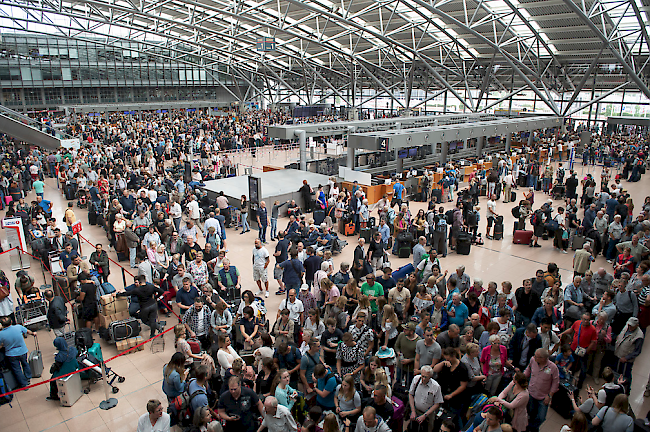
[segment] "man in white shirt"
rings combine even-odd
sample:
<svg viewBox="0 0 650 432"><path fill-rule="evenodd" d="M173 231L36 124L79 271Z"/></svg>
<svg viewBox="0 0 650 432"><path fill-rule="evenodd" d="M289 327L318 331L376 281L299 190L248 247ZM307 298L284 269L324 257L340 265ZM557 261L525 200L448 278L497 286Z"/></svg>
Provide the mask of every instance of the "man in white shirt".
<svg viewBox="0 0 650 432"><path fill-rule="evenodd" d="M204 237L207 237L207 234L210 227L214 227L215 228L215 232L220 238L221 236L221 226L215 216L215 212L210 212L209 216L204 223Z"/></svg>
<svg viewBox="0 0 650 432"><path fill-rule="evenodd" d="M429 365L421 367L421 374L414 377L409 390L409 402L411 409L410 421L416 421L420 424L428 420L428 432L432 432L436 413L440 405L444 401L440 385L432 378L433 370Z"/></svg>
<svg viewBox="0 0 650 432"><path fill-rule="evenodd" d="M278 309L277 316L278 320L280 317L280 312L285 309L288 309L290 313L289 318L293 320L295 323L300 325L303 321L304 315L304 306L301 300L296 298L296 289L290 289L288 295L288 299L284 299L282 300Z"/></svg>
<svg viewBox="0 0 650 432"><path fill-rule="evenodd" d="M510 202L510 198L512 189L515 185L515 181L512 173L508 173L504 178L505 187L504 188L504 201L502 202L506 203Z"/></svg>
<svg viewBox="0 0 650 432"><path fill-rule="evenodd" d="M181 222L182 220L182 209L180 205L177 201L172 201L172 203L169 210L169 214L173 221L175 228L176 231L179 231Z"/></svg>
<svg viewBox="0 0 650 432"><path fill-rule="evenodd" d="M558 350L560 346L560 342L559 338L552 329L552 323L549 318L545 318L541 320L541 325L538 329L538 334L540 335L542 342L542 348L548 350L550 355L552 355ZM551 350L551 345L553 347Z"/></svg>
<svg viewBox="0 0 650 432"><path fill-rule="evenodd" d="M200 230L202 230L200 218L200 211L198 203L195 195L192 195L188 204L187 207L189 211L189 217Z"/></svg>
<svg viewBox="0 0 650 432"><path fill-rule="evenodd" d="M487 221L486 238L492 239L491 233L492 227L495 222L497 217L500 216L496 212L496 194L492 194L489 199L487 203Z"/></svg>
<svg viewBox="0 0 650 432"><path fill-rule="evenodd" d="M156 399L152 399L147 402L147 413L144 414L138 419L137 432L170 432L170 415L163 411L163 407L160 401Z"/></svg>
<svg viewBox="0 0 650 432"><path fill-rule="evenodd" d="M278 405L278 401L274 396L269 396L264 401L264 407L263 420L257 432L261 432L265 429L268 429L268 432L294 432L298 430L297 425L289 409L282 405Z"/></svg>
<svg viewBox="0 0 650 432"><path fill-rule="evenodd" d="M253 278L258 287L258 292L256 295L260 296L265 291L265 297L269 298L269 289L267 269L270 262L270 255L267 249L262 244L261 240L259 238L255 240L255 246L252 253L253 271ZM265 290L261 286L264 282Z"/></svg>

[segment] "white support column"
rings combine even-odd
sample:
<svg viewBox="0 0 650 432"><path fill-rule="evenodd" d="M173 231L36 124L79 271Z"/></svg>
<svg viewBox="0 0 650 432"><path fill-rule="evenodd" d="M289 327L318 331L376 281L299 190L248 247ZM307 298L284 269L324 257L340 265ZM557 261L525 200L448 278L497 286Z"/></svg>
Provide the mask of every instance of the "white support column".
<svg viewBox="0 0 650 432"><path fill-rule="evenodd" d="M507 133L506 138L506 145L505 150L507 154L509 154L511 150L511 141L512 135L511 133Z"/></svg>
<svg viewBox="0 0 650 432"><path fill-rule="evenodd" d="M300 170L305 171L307 170L306 161L306 130L295 130L294 135L298 137L299 141L299 150L300 166Z"/></svg>
<svg viewBox="0 0 650 432"><path fill-rule="evenodd" d="M535 131L531 130L528 137L528 146L532 148L533 142L533 138L534 132Z"/></svg>
<svg viewBox="0 0 650 432"><path fill-rule="evenodd" d="M476 155L479 159L482 155L482 154L485 142L485 136L481 136L477 138L476 153Z"/></svg>
<svg viewBox="0 0 650 432"><path fill-rule="evenodd" d="M355 166L355 149L349 145L349 138L348 140L347 151L347 167L353 170L354 170ZM352 126L348 126L348 139L349 135L355 132L356 128L356 127Z"/></svg>
<svg viewBox="0 0 650 432"><path fill-rule="evenodd" d="M398 150L396 149L394 150L395 154L395 159L397 163L397 165L396 172L401 174L403 171L403 159L399 158L398 155ZM401 129L401 123L397 122L395 126L396 131Z"/></svg>

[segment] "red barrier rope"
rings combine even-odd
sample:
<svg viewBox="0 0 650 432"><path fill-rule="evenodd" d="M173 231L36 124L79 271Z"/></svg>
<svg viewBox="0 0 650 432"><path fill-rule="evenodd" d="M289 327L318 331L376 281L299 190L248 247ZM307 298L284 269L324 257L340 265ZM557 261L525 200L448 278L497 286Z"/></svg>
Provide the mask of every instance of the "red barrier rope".
<svg viewBox="0 0 650 432"><path fill-rule="evenodd" d="M108 256L108 260L114 263L132 277L136 277L124 267L120 264L109 257ZM94 248L96 246L80 234L78 234L79 237Z"/></svg>
<svg viewBox="0 0 650 432"><path fill-rule="evenodd" d="M89 366L69 373L34 384L18 389L13 390L2 394L0 394L0 398L25 390L39 386L79 373L87 371L101 365L97 365ZM165 334L173 329L175 327L170 327L170 328L158 334L153 337L146 340L141 343L118 354L108 359L103 362L105 364L134 350Z"/></svg>
<svg viewBox="0 0 650 432"><path fill-rule="evenodd" d="M14 247L11 247L13 248L7 250L0 253L0 255L2 255L16 249L18 249L18 246Z"/></svg>

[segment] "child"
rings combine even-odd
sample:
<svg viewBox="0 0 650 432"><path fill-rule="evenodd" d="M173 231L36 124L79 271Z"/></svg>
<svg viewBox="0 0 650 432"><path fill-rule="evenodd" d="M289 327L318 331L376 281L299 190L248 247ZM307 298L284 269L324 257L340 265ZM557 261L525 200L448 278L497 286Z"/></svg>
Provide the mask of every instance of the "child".
<svg viewBox="0 0 650 432"><path fill-rule="evenodd" d="M561 353L556 356L555 362L558 367L560 379L566 379L570 377L570 370L574 361L574 357L572 355L572 351L570 345L566 344L561 347Z"/></svg>

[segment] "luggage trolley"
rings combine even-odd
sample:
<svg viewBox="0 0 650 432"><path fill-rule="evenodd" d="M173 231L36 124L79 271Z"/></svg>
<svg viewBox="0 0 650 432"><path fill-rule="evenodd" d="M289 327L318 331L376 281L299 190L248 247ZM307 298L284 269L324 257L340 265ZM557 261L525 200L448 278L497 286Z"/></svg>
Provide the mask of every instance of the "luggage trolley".
<svg viewBox="0 0 650 432"><path fill-rule="evenodd" d="M30 295L25 295L23 303L18 306L17 309L16 319L18 323L26 327L37 326L42 323L47 324L47 306L45 302L41 297L40 294L32 294Z"/></svg>

